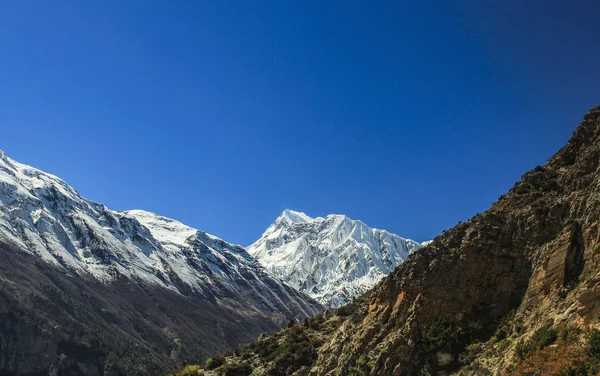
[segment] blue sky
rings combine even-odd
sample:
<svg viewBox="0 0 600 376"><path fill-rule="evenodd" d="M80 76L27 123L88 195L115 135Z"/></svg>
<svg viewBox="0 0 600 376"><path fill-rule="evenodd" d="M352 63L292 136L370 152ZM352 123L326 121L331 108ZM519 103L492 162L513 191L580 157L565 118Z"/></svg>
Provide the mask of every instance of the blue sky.
<svg viewBox="0 0 600 376"><path fill-rule="evenodd" d="M253 242L285 207L303 211L312 216L341 213L421 242L487 208L527 170L544 161L563 145L588 109L600 103L599 3L595 1L354 1L334 2L312 1L130 1L7 1L0 4L0 148L11 157L62 177L86 197L116 209L140 208L153 211L243 245Z"/></svg>

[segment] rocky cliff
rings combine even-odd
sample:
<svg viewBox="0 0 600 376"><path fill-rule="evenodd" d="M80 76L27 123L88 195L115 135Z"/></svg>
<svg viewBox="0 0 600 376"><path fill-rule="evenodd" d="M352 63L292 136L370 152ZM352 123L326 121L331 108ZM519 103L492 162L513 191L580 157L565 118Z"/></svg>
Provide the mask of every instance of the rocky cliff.
<svg viewBox="0 0 600 376"><path fill-rule="evenodd" d="M597 329L600 311L600 106L588 112L568 143L544 165L531 170L488 210L443 233L425 248L412 254L390 275L357 301L323 316L317 316L303 326L278 332L268 337L262 337L253 345L226 359L226 366L246 364L254 374L341 375L507 375L572 375L595 374L600 370L600 333ZM258 352L259 344L271 344L279 353L274 356ZM298 344L302 344L304 357L286 357L280 354L287 348L298 354Z"/></svg>

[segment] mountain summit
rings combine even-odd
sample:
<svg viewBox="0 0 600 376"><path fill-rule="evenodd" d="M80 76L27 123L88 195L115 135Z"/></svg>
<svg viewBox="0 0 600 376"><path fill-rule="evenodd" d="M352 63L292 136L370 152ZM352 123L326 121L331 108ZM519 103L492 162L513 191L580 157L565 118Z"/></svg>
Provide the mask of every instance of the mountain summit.
<svg viewBox="0 0 600 376"><path fill-rule="evenodd" d="M418 242L400 237L383 230L370 228L361 221L351 219L343 215L332 214L325 217L312 218L304 213L286 209L254 244L247 247L247 251L258 260L270 273L327 306L334 307L342 305L368 290L396 267L412 252L423 246Z"/></svg>

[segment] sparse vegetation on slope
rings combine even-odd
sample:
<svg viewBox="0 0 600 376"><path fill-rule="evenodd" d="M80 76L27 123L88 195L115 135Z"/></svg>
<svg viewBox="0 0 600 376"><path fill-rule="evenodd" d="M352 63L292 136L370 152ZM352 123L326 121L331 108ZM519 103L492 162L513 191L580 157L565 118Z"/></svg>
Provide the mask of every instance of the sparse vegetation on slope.
<svg viewBox="0 0 600 376"><path fill-rule="evenodd" d="M271 347L261 355L256 347L247 357L255 375L267 375L274 369L289 375L385 375L402 376L425 375L597 375L599 370L600 343L600 215L600 106L588 112L567 145L542 166L524 175L521 181L488 210L445 232L424 249L411 255L405 262L367 294L323 323L302 330L312 351L300 361L288 361L283 368L277 368L271 354L289 351L299 334L290 329L261 337L257 342Z"/></svg>
<svg viewBox="0 0 600 376"><path fill-rule="evenodd" d="M354 314L356 303L337 309L333 309L305 320L302 325L290 322L290 327L268 334L261 335L258 339L246 346L238 348L235 352L214 357L207 360L204 369L200 367L194 368L206 375L241 376L252 374L275 376L284 375L308 375L312 366L317 359L318 350L333 332L344 322L346 318ZM349 375L365 375L369 368L368 361L364 357L359 359L349 370ZM175 372L173 376L179 376Z"/></svg>

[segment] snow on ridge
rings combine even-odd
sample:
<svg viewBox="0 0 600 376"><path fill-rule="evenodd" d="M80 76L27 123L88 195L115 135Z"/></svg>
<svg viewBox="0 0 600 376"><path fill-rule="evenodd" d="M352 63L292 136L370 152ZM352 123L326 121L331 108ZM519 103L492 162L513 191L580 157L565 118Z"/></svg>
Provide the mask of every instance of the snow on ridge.
<svg viewBox="0 0 600 376"><path fill-rule="evenodd" d="M121 212L126 216L129 216L138 220L143 225L150 230L153 237L160 242L180 246L186 246L188 239L196 235L199 231L177 221L151 212L141 210L130 210Z"/></svg>
<svg viewBox="0 0 600 376"><path fill-rule="evenodd" d="M57 267L71 270L81 275L90 275L99 280L108 283L121 275L183 293L194 291L201 295L216 297L239 293L240 286L251 286L266 307L276 306L279 313L289 312L283 303L267 304L272 295L279 296L278 301L315 313L317 309L304 294L290 295L286 286L268 275L265 271L243 248L169 218L142 210L114 211L101 204L86 199L60 178L15 161L0 152L0 240L13 244L22 251L34 254Z"/></svg>
<svg viewBox="0 0 600 376"><path fill-rule="evenodd" d="M278 219L279 220L284 220L288 222L293 224L298 223L303 223L312 222L314 219L305 214L305 213L292 210L288 209L285 209L282 213Z"/></svg>
<svg viewBox="0 0 600 376"><path fill-rule="evenodd" d="M4 178L0 175L0 181L7 181L7 177L10 176L13 183L16 182L23 185L30 190L47 188L53 186L58 189L64 194L69 196L80 197L78 193L63 180L56 176L42 171L28 165L23 164L8 157L4 152L0 150L0 171L3 172Z"/></svg>

